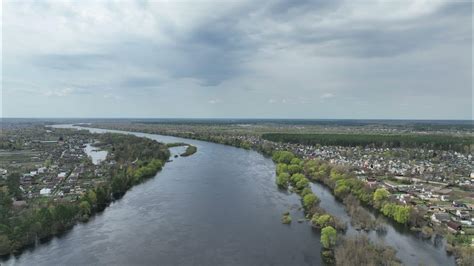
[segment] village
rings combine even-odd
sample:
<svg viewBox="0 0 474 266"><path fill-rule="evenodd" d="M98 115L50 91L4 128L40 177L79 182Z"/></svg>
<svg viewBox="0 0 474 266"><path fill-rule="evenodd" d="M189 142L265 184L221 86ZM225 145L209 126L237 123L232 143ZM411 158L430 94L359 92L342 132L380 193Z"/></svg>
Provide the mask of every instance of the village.
<svg viewBox="0 0 474 266"><path fill-rule="evenodd" d="M7 182L7 177L13 173L19 173L19 188L21 192L13 202L13 206L17 208L27 207L29 203L42 198L52 199L56 201L75 201L89 189L103 182L102 178L107 172L109 167L114 164L114 161L106 161L107 151L97 151L92 145L96 141L91 134L83 132L79 133L74 131L40 127L24 129L19 134L17 130L5 130L3 135L4 145L15 144L15 156L11 156L12 152L1 150L0 155L3 164L0 166L1 182Z"/></svg>
<svg viewBox="0 0 474 266"><path fill-rule="evenodd" d="M390 192L393 199L403 204L408 204L420 210L432 223L433 227L444 225L451 232L464 234L467 230L471 235L474 230L474 174L472 170L472 156L453 151L413 150L388 148L375 148L328 146L314 146L297 144L273 142L254 135L235 135L231 137L250 144L255 147L270 147L275 150L288 150L305 159L319 159L327 161L335 165L340 165L348 167L356 174L357 178L366 182L368 186L375 188L385 188ZM432 155L438 153L437 158ZM472 246L474 246L474 239L472 239ZM413 156L405 156L409 153Z"/></svg>

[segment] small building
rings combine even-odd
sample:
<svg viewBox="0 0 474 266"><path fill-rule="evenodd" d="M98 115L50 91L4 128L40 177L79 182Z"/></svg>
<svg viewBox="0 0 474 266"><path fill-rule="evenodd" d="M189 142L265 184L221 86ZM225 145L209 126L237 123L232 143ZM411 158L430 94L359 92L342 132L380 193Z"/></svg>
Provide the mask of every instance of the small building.
<svg viewBox="0 0 474 266"><path fill-rule="evenodd" d="M470 218L470 214L469 211L463 211L458 209L457 211L456 209L456 216L457 216L462 219L467 220Z"/></svg>
<svg viewBox="0 0 474 266"><path fill-rule="evenodd" d="M64 179L66 176L67 175L66 172L63 172L59 173L57 177L60 179Z"/></svg>
<svg viewBox="0 0 474 266"><path fill-rule="evenodd" d="M449 222L451 219L450 215L447 213L442 212L440 213L435 213L431 216L431 220L436 223L438 223Z"/></svg>
<svg viewBox="0 0 474 266"><path fill-rule="evenodd" d="M49 196L51 193L51 189L49 188L44 188L40 190L40 195L45 196Z"/></svg>
<svg viewBox="0 0 474 266"><path fill-rule="evenodd" d="M461 224L458 223L453 221L448 221L450 222L447 222L448 229L453 232L457 232L461 230L462 228Z"/></svg>
<svg viewBox="0 0 474 266"><path fill-rule="evenodd" d="M458 208L467 208L467 205L461 202L453 201L452 206Z"/></svg>

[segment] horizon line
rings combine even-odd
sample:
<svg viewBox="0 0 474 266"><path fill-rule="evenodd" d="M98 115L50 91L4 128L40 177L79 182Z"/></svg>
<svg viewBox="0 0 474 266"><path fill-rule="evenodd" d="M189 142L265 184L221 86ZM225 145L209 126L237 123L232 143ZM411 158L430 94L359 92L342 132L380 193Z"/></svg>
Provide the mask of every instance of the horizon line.
<svg viewBox="0 0 474 266"><path fill-rule="evenodd" d="M1 117L0 120L7 119L34 119L38 120L45 119L102 119L106 120L121 119L125 120L126 119L130 120L135 119L145 119L150 120L154 119L177 120L319 120L323 121L338 120L357 120L388 121L453 121L469 121L474 122L473 118L469 119L452 118L450 119L416 118L270 118L260 117L256 118L234 117Z"/></svg>

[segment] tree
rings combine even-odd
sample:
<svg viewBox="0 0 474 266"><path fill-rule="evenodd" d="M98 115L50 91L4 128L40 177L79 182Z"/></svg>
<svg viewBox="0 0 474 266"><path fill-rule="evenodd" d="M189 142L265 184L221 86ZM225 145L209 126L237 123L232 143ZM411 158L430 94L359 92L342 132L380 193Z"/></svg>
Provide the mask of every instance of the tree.
<svg viewBox="0 0 474 266"><path fill-rule="evenodd" d="M405 224L409 221L410 217L411 207L398 205L396 209L396 211L394 215L394 218L398 223Z"/></svg>
<svg viewBox="0 0 474 266"><path fill-rule="evenodd" d="M80 212L81 210L81 215L86 217L90 216L91 212L91 206L89 202L87 201L83 201L79 204Z"/></svg>
<svg viewBox="0 0 474 266"><path fill-rule="evenodd" d="M343 182L338 182L334 191L334 193L337 197L342 198L343 198L350 192L350 188ZM342 179L341 181L343 181Z"/></svg>
<svg viewBox="0 0 474 266"><path fill-rule="evenodd" d="M86 195L86 199L89 203L91 207L94 207L97 203L97 196L95 192L93 191L95 190L89 190L87 194Z"/></svg>
<svg viewBox="0 0 474 266"><path fill-rule="evenodd" d="M17 173L11 173L7 178L6 182L8 190L11 196L16 197L14 198L19 198L21 197L20 182L20 175Z"/></svg>
<svg viewBox="0 0 474 266"><path fill-rule="evenodd" d="M288 172L288 165L283 163L278 163L276 169L276 174L278 175L285 172Z"/></svg>
<svg viewBox="0 0 474 266"><path fill-rule="evenodd" d="M296 188L300 190L304 189L304 188L308 187L309 183L309 180L306 178L305 177L301 178L297 183L296 181Z"/></svg>
<svg viewBox="0 0 474 266"><path fill-rule="evenodd" d="M289 164L294 157L295 159L295 155L292 153L288 151L275 151L272 157L273 161L277 162L278 163L284 163Z"/></svg>
<svg viewBox="0 0 474 266"><path fill-rule="evenodd" d="M300 165L301 161L301 160L297 158L293 158L290 162L290 164L295 165Z"/></svg>
<svg viewBox="0 0 474 266"><path fill-rule="evenodd" d="M276 179L276 184L277 182L278 187L283 188L287 188L289 183L290 175L288 173L284 172L283 172L279 174Z"/></svg>
<svg viewBox="0 0 474 266"><path fill-rule="evenodd" d="M0 255L6 255L10 253L10 249L11 243L10 239L5 235L1 234L3 235L0 235Z"/></svg>
<svg viewBox="0 0 474 266"><path fill-rule="evenodd" d="M390 194L385 188L379 188L374 192L373 199L375 203L375 204L380 205L383 201L387 199Z"/></svg>
<svg viewBox="0 0 474 266"><path fill-rule="evenodd" d="M320 216L316 219L316 225L320 226L319 227L323 228L330 225L333 221L333 219L330 215L326 214L324 214Z"/></svg>
<svg viewBox="0 0 474 266"><path fill-rule="evenodd" d="M302 167L300 165L296 164L290 164L288 167L288 172L291 174L300 173L302 171Z"/></svg>
<svg viewBox="0 0 474 266"><path fill-rule="evenodd" d="M329 249L334 247L336 243L337 237L337 233L335 229L331 226L327 226L323 228L321 232L321 237L320 241L324 248Z"/></svg>
<svg viewBox="0 0 474 266"><path fill-rule="evenodd" d="M303 207L307 210L308 210L312 207L318 202L319 202L319 198L314 194L312 193L308 193L310 194L306 194L303 198Z"/></svg>
<svg viewBox="0 0 474 266"><path fill-rule="evenodd" d="M298 174L293 174L290 179L293 184L295 184L301 180L306 178L305 177L305 176L301 174L297 173Z"/></svg>

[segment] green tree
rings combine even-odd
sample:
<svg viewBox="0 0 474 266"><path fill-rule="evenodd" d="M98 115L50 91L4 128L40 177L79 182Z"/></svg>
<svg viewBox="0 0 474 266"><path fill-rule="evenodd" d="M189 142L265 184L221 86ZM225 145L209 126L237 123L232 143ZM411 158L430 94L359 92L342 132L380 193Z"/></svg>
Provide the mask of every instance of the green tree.
<svg viewBox="0 0 474 266"><path fill-rule="evenodd" d="M324 248L329 249L334 247L336 243L337 237L337 231L331 226L327 226L323 228L321 232L321 237L320 241Z"/></svg>
<svg viewBox="0 0 474 266"><path fill-rule="evenodd" d="M6 255L10 253L11 249L11 242L9 238L5 235L1 234L0 237L0 255Z"/></svg>
<svg viewBox="0 0 474 266"><path fill-rule="evenodd" d="M291 174L299 173L302 172L302 167L300 165L296 164L290 164L288 167L288 172Z"/></svg>
<svg viewBox="0 0 474 266"><path fill-rule="evenodd" d="M290 162L290 164L295 165L300 165L301 161L301 160L297 158L293 158Z"/></svg>
<svg viewBox="0 0 474 266"><path fill-rule="evenodd" d="M7 178L6 182L8 190L8 191L10 194L12 196L16 198L21 198L20 181L20 175L17 173L11 173Z"/></svg>
<svg viewBox="0 0 474 266"><path fill-rule="evenodd" d="M378 188L374 193L373 198L374 202L378 205L379 205L384 201L387 199L390 194L385 188Z"/></svg>
<svg viewBox="0 0 474 266"><path fill-rule="evenodd" d="M305 177L301 178L297 183L296 181L296 188L299 190L301 190L309 186L309 180L306 178Z"/></svg>
<svg viewBox="0 0 474 266"><path fill-rule="evenodd" d="M334 192L335 195L340 198L344 198L350 191L350 188L344 183L346 182L340 182L338 181L336 184L336 186ZM344 180L339 180L341 181L343 181Z"/></svg>
<svg viewBox="0 0 474 266"><path fill-rule="evenodd" d="M409 221L410 217L411 207L398 205L396 208L395 215L394 213L394 218L398 223L405 224Z"/></svg>
<svg viewBox="0 0 474 266"><path fill-rule="evenodd" d="M288 172L288 165L283 163L278 163L276 169L276 174L278 175L285 172Z"/></svg>
<svg viewBox="0 0 474 266"><path fill-rule="evenodd" d="M283 172L278 175L277 174L276 180L276 184L277 182L278 187L283 188L287 188L289 183L290 175L288 174L289 173Z"/></svg>
<svg viewBox="0 0 474 266"><path fill-rule="evenodd" d="M293 174L290 179L293 184L295 184L301 180L306 178L305 177L303 174L297 173L298 174Z"/></svg>
<svg viewBox="0 0 474 266"><path fill-rule="evenodd" d="M333 219L330 215L326 214L324 214L320 216L316 219L316 225L317 225L322 228L328 226L333 223Z"/></svg>
<svg viewBox="0 0 474 266"><path fill-rule="evenodd" d="M81 201L79 205L81 215L87 217L89 217L91 213L91 206L89 202L87 201Z"/></svg>
<svg viewBox="0 0 474 266"><path fill-rule="evenodd" d="M310 194L306 194L303 198L303 207L307 210L308 210L314 206L318 201L319 203L319 198L314 194L312 193L308 193Z"/></svg>
<svg viewBox="0 0 474 266"><path fill-rule="evenodd" d="M274 161L278 163L284 163L289 164L293 158L295 158L294 154L288 151L275 151L272 157L273 161Z"/></svg>

